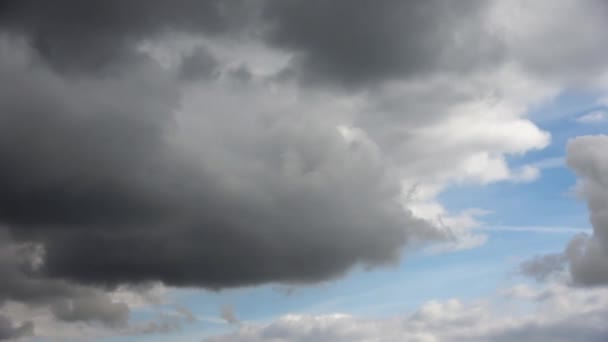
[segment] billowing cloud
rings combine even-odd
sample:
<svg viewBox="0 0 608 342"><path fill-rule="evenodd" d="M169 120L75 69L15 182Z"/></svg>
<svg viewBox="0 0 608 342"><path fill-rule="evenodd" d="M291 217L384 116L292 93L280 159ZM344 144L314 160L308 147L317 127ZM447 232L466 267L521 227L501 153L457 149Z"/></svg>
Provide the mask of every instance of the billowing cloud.
<svg viewBox="0 0 608 342"><path fill-rule="evenodd" d="M230 134L229 128L247 130L212 112L226 110L220 106L192 119L209 120L182 130L172 113L178 110L173 81L163 77L157 66L152 65L128 72L126 78L68 80L50 71L15 60L3 69L3 79L12 80L12 92L4 94L0 103L3 113L0 158L7 162L0 181L5 189L0 199L1 218L17 239L39 241L45 248L44 272L48 275L88 283L116 284L160 280L168 284L218 287L242 285L273 281L314 281L338 275L357 262L376 264L394 260L401 246L410 239L437 235L425 222L413 218L396 200L399 193L398 181L373 149L346 142L334 127L327 127L318 122L283 122L277 118L246 129L259 129L252 141L238 141L239 137L217 144L211 142L221 134ZM187 139L202 135L197 142L209 146L193 146Z"/></svg>

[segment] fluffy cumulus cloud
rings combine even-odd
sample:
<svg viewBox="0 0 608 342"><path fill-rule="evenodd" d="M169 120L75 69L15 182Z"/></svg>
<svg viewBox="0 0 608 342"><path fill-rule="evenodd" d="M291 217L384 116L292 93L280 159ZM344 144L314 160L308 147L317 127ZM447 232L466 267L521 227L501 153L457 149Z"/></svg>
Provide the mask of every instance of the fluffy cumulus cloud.
<svg viewBox="0 0 608 342"><path fill-rule="evenodd" d="M533 288L523 285L516 286L506 291L495 301L464 302L456 299L428 302L412 313L385 318L373 319L342 314L313 315L301 314L286 315L266 324L250 324L242 326L233 333L207 338L205 342L241 341L246 342L321 341L418 341L422 342L445 341L480 341L488 342L511 341L605 341L608 336L608 329L603 323L607 317L608 292L604 289L590 290L575 290L555 283L542 288Z"/></svg>
<svg viewBox="0 0 608 342"><path fill-rule="evenodd" d="M133 306L112 296L118 288L160 282L168 286L189 286L215 289L275 282L310 283L338 277L356 265L375 266L396 262L404 246L413 248L439 242L442 250L469 248L485 240L471 231L483 209L450 214L436 199L448 185L533 181L540 173L534 165L511 168L507 157L546 147L551 137L526 117L528 110L571 86L599 87L606 86L603 34L606 30L605 5L602 1L478 1L409 3L401 1L179 1L5 1L0 1L0 192L1 254L0 301L47 312L56 322L96 324L125 332L146 330L133 328L129 313ZM13 334L31 333L30 324L5 320L2 329ZM574 159L571 164L585 176L595 180L598 165L588 168ZM550 40L559 35L565 43L549 48L537 42ZM176 326L165 319L147 330L156 331ZM597 227L593 245L605 245ZM586 190L592 204L603 195ZM579 17L586 25L564 26ZM601 226L601 207L594 217Z"/></svg>

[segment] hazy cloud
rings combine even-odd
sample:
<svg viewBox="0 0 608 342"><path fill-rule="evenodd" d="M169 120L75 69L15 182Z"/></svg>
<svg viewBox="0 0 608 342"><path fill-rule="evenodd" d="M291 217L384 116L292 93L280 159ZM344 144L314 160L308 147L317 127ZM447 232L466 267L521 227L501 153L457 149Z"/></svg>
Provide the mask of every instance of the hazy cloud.
<svg viewBox="0 0 608 342"><path fill-rule="evenodd" d="M236 324L240 322L236 314L233 306L227 305L225 305L220 308L220 315L223 320L230 324Z"/></svg>
<svg viewBox="0 0 608 342"><path fill-rule="evenodd" d="M522 341L527 342L584 340L585 341L604 341L608 336L608 330L603 323L608 316L608 312L605 307L608 297L605 289L592 291L575 289L553 284L539 290L520 286L505 294L513 304L506 308L487 301L467 303L454 299L443 301L433 301L426 303L412 313L379 319L365 318L342 314L310 315L292 314L281 317L267 324L249 324L241 327L234 332L206 339L213 342L228 341L260 342L265 341L318 341L322 342L351 341L485 341ZM520 313L525 306L529 313Z"/></svg>
<svg viewBox="0 0 608 342"><path fill-rule="evenodd" d="M567 260L566 255L557 253L559 254L549 254L535 257L522 263L520 266L521 273L534 278L538 281L544 281L553 275L562 272L565 268L565 264Z"/></svg>
<svg viewBox="0 0 608 342"><path fill-rule="evenodd" d="M605 111L601 110L597 110L580 116L575 120L580 123L587 124L599 123L604 122L608 120L608 116L607 116Z"/></svg>

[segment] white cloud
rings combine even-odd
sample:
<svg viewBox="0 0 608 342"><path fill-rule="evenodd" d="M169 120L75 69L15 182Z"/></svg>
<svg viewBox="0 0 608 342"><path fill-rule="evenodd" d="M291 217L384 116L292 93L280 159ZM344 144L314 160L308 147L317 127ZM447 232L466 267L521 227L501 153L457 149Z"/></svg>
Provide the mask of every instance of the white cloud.
<svg viewBox="0 0 608 342"><path fill-rule="evenodd" d="M466 302L456 299L428 302L412 313L386 318L366 318L343 314L310 315L292 314L286 315L266 324L248 324L228 334L209 338L204 341L213 342L232 341L255 342L271 341L276 342L299 341L337 342L342 341L481 341L520 341L524 342L541 341L605 341L608 337L608 327L604 324L608 316L608 289L603 288L587 290L573 289L557 283L553 283L541 288L534 288L524 285L519 285L504 291L494 300L482 300Z"/></svg>

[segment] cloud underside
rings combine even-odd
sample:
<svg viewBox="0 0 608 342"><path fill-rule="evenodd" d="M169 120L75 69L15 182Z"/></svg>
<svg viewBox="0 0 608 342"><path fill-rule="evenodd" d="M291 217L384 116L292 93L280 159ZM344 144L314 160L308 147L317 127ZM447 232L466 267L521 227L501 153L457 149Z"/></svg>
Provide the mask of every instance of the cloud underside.
<svg viewBox="0 0 608 342"><path fill-rule="evenodd" d="M48 307L55 318L68 322L95 321L110 327L128 327L129 307L111 300L106 292L122 285L138 285L159 281L170 286L190 286L216 289L273 282L310 283L339 277L356 265L375 266L398 262L402 249L437 242L460 245L484 239L469 230L476 224L472 214L451 215L437 201L438 194L449 185L533 181L540 171L531 165L511 169L506 157L546 147L551 137L525 117L528 109L574 86L601 88L606 68L601 38L606 28L603 1L575 2L473 1L412 3L400 1L203 1L89 1L63 0L51 2L27 1L0 1L0 222L1 270L11 276L0 280L0 302L17 301L33 307ZM1 328L13 334L30 334L30 326L6 323ZM565 42L552 49L540 48L538 42L558 36ZM562 25L573 18L584 18L586 25L574 28ZM545 14L548 7L554 11L550 19Z"/></svg>

